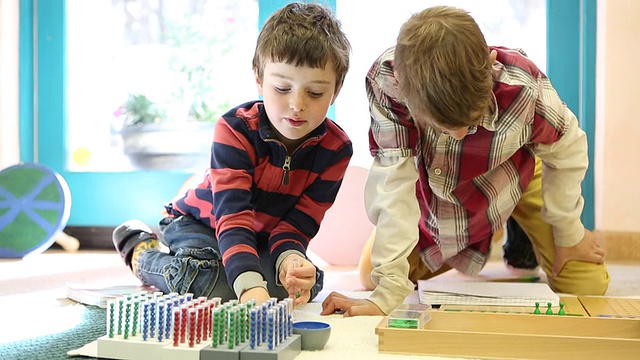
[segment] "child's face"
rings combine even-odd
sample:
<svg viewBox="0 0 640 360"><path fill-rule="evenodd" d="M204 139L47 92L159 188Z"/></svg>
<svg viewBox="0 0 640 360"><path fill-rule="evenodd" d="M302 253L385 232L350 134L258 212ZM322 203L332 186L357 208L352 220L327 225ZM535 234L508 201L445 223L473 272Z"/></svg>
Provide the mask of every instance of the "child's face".
<svg viewBox="0 0 640 360"><path fill-rule="evenodd" d="M337 95L336 86L336 74L331 62L323 69L302 66L300 67L285 63L265 62L262 81L256 74L256 81L260 95L262 95L266 112L273 126L284 142L288 140L297 140L303 138L322 123L326 116L329 106L333 104Z"/></svg>

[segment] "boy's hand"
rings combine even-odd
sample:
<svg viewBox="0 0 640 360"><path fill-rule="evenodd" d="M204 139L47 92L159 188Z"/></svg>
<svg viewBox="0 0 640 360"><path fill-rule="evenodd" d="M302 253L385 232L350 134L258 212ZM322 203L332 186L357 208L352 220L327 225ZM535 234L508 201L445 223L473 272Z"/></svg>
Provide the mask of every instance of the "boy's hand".
<svg viewBox="0 0 640 360"><path fill-rule="evenodd" d="M594 235L591 231L585 229L585 233L584 236L580 242L574 246L570 247L564 247L556 246L556 259L552 271L553 275L556 276L560 273L568 261L576 260L600 264L604 262L605 252L601 247Z"/></svg>
<svg viewBox="0 0 640 360"><path fill-rule="evenodd" d="M279 280L294 301L294 306L306 303L310 300L311 295L310 290L315 284L316 278L316 268L311 262L300 256L295 254L293 254L286 257L281 264L279 274Z"/></svg>
<svg viewBox="0 0 640 360"><path fill-rule="evenodd" d="M252 299L256 299L256 304L261 304L266 301L270 299L270 296L266 288L261 287L255 287L245 291L241 294L240 301L241 303L245 303Z"/></svg>
<svg viewBox="0 0 640 360"><path fill-rule="evenodd" d="M352 299L336 292L331 292L323 302L321 315L330 315L330 314L343 312L343 316L347 317L351 316L372 315L385 315L376 304L366 299Z"/></svg>

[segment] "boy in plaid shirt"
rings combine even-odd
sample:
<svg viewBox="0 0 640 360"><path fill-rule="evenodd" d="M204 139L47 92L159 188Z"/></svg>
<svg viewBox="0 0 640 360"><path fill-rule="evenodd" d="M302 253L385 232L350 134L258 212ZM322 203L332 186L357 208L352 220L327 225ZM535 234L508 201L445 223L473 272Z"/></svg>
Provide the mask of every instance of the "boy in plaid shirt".
<svg viewBox="0 0 640 360"><path fill-rule="evenodd" d="M587 140L574 115L561 100L547 77L521 51L487 45L478 25L465 10L440 5L415 14L401 27L396 46L385 51L372 65L366 79L371 118L369 137L371 153L374 157L365 191L366 209L376 229L363 252L360 265L362 283L374 293L366 300L351 299L337 293L331 293L323 303L323 315L341 309L346 316L387 314L401 303L420 279L426 279L453 268L470 275L476 275L486 263L493 238L501 236L503 227L510 217L516 221L531 241L538 263L547 275L551 287L559 293L602 295L608 289L609 276L604 263L604 252L591 231L585 229L580 219L583 206L581 184L588 166Z"/></svg>

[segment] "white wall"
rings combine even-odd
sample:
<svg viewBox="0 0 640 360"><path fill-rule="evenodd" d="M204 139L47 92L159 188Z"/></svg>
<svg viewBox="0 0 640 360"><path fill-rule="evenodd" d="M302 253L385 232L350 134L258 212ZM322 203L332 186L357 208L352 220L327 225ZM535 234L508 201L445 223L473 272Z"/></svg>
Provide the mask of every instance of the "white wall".
<svg viewBox="0 0 640 360"><path fill-rule="evenodd" d="M640 56L640 0L599 0L597 20L596 102L595 183L596 201L595 205L596 229L608 231L640 232L640 72L637 67Z"/></svg>

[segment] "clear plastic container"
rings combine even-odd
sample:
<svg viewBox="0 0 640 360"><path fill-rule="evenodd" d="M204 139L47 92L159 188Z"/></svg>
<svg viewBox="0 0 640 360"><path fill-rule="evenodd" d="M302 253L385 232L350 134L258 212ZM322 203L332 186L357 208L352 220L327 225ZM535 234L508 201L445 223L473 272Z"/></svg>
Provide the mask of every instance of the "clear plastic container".
<svg viewBox="0 0 640 360"><path fill-rule="evenodd" d="M430 319L431 305L425 304L402 304L392 311L389 315L387 321L387 326L391 328L420 329L425 328L426 324Z"/></svg>

